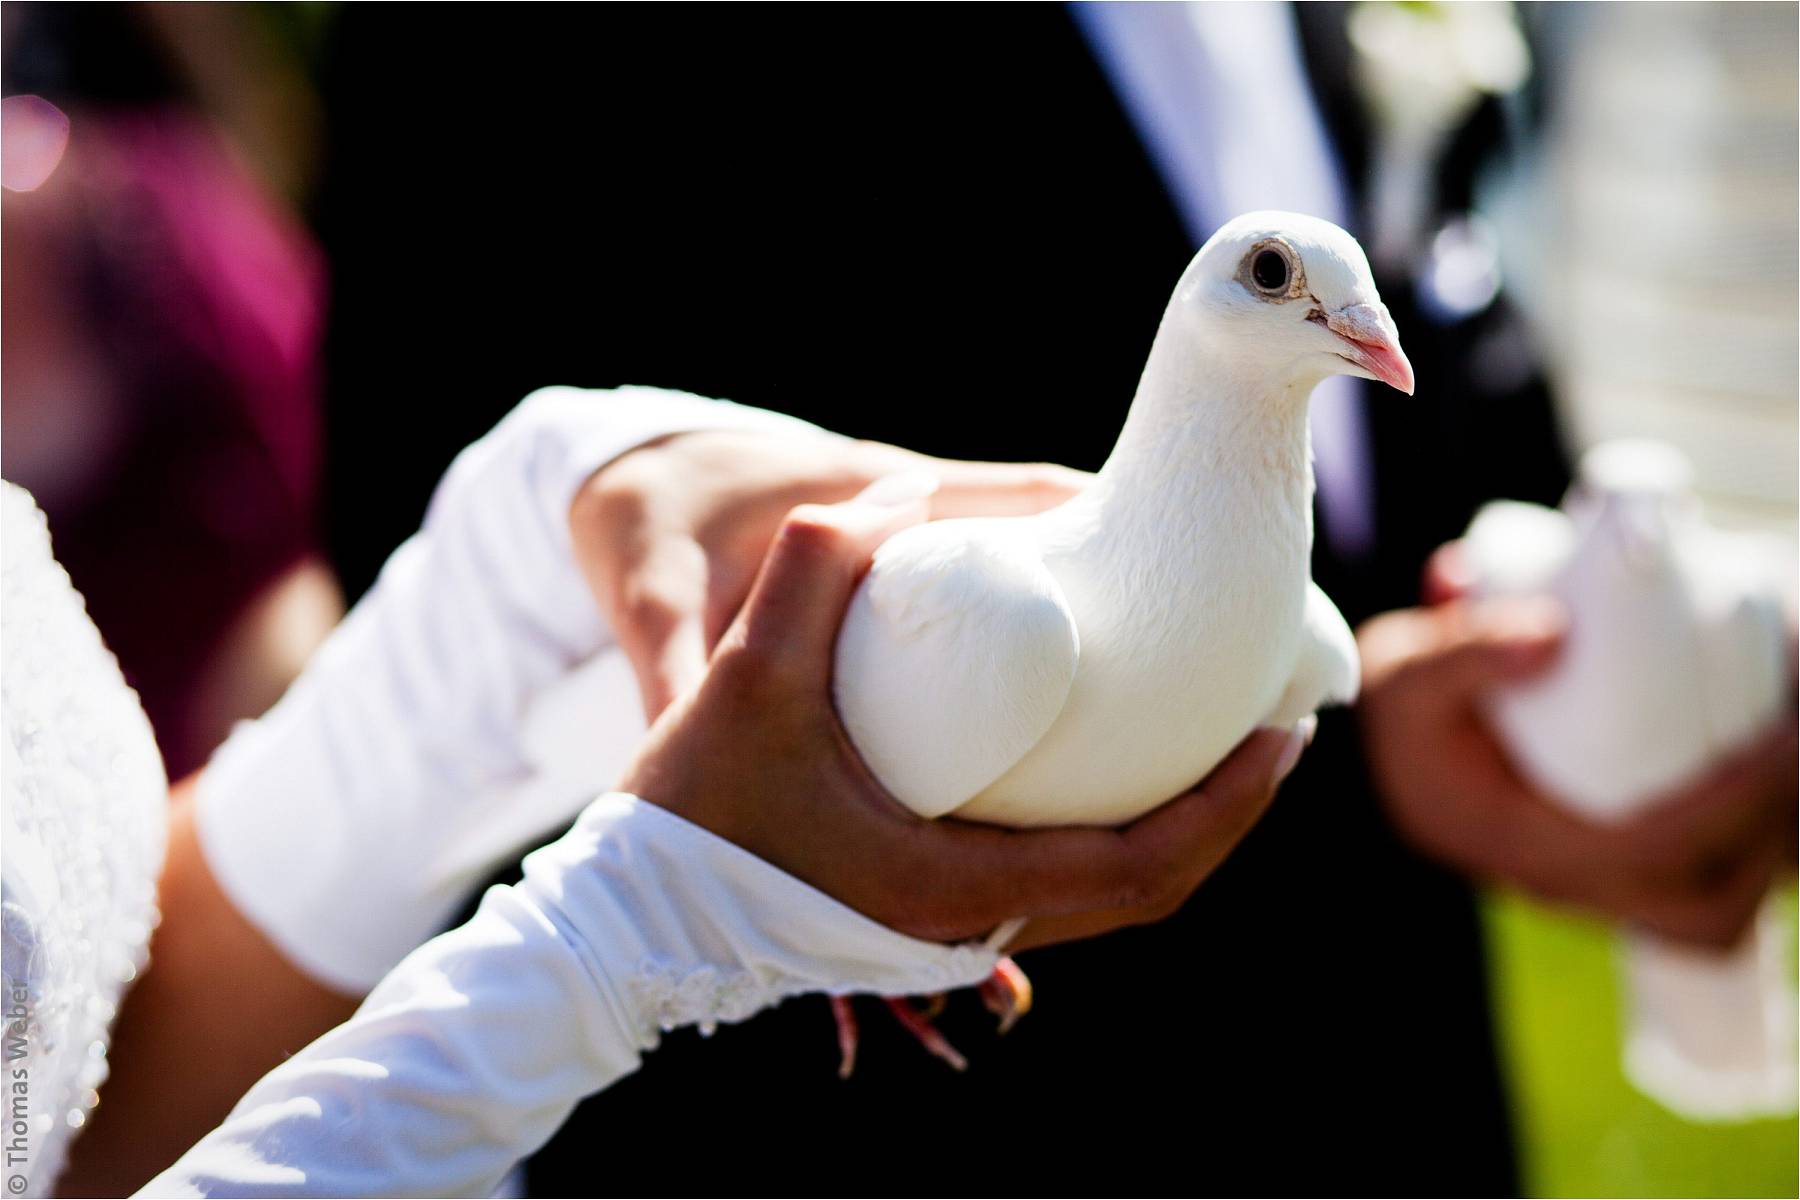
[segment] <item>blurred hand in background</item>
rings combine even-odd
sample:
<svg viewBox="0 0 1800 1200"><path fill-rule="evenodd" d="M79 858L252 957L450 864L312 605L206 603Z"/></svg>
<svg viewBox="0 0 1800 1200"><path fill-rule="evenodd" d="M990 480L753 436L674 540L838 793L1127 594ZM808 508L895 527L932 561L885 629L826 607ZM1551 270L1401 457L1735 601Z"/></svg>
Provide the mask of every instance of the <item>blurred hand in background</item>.
<svg viewBox="0 0 1800 1200"><path fill-rule="evenodd" d="M344 610L336 579L322 552L316 522L322 447L317 360L325 316L326 270L322 252L292 203L305 195L319 130L296 39L279 36L283 15L255 6L120 6L91 10L55 5L7 4L0 78L9 97L37 94L67 113L67 155L34 191L5 193L0 241L0 354L5 478L30 490L49 521L57 553L146 709L172 778L199 767L236 721L259 714L279 697Z"/></svg>
<svg viewBox="0 0 1800 1200"><path fill-rule="evenodd" d="M1628 820L1604 825L1587 821L1525 781L1509 761L1480 708L1486 692L1549 668L1561 646L1562 616L1552 601L1471 601L1463 592L1453 546L1433 559L1425 581L1428 606L1387 613L1368 621L1357 632L1365 673L1359 720L1370 771L1386 810L1404 836L1423 852L1479 878L1520 888L1535 896L1632 923L1676 941L1724 949L1741 939L1768 890L1792 865L1797 830L1796 728L1791 716L1710 772Z"/></svg>

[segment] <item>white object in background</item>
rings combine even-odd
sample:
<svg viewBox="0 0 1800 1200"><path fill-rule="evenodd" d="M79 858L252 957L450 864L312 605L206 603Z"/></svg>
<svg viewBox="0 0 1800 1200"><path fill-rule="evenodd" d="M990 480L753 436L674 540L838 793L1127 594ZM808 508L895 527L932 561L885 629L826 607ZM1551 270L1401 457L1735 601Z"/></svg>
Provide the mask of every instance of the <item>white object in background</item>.
<svg viewBox="0 0 1800 1200"><path fill-rule="evenodd" d="M1341 615L1309 578L1312 482L1307 429L1308 395L1328 375L1356 374L1412 392L1412 376L1358 243L1334 224L1288 212L1240 216L1215 234L1187 267L1166 310L1120 440L1093 485L1060 507L1031 517L945 520L905 530L880 547L847 612L837 647L834 693L846 730L876 777L913 811L1014 825L1111 824L1129 820L1198 782L1256 725L1293 726L1323 705L1353 698L1359 675L1354 641Z"/></svg>
<svg viewBox="0 0 1800 1200"><path fill-rule="evenodd" d="M1402 273L1421 260L1438 191L1433 174L1450 139L1485 96L1510 94L1526 80L1531 68L1531 54L1511 3L1488 2L1422 6L1371 4L1351 6L1346 23L1356 84L1373 126L1372 161L1368 179L1372 258L1384 272Z"/></svg>
<svg viewBox="0 0 1800 1200"><path fill-rule="evenodd" d="M1754 737L1782 712L1787 684L1786 589L1792 574L1791 552L1777 539L1719 531L1706 524L1691 491L1691 470L1678 451L1654 441L1618 441L1590 450L1562 512L1514 502L1491 503L1478 514L1464 541L1479 595L1551 593L1567 607L1571 627L1562 656L1546 676L1495 694L1489 713L1516 763L1535 785L1595 822L1626 820ZM1627 938L1624 963L1630 1009L1624 1068L1637 1088L1677 1113L1697 1120L1729 1120L1790 1113L1795 1103L1794 998L1786 978L1783 923L1769 903L1741 945L1723 956L1687 949L1644 934Z"/></svg>
<svg viewBox="0 0 1800 1200"><path fill-rule="evenodd" d="M1795 533L1800 485L1794 448L1800 425L1793 387L1800 368L1800 190L1800 120L1794 8L1778 4L1582 4L1529 6L1551 105L1544 134L1523 149L1525 171L1492 173L1481 185L1480 205L1498 224L1508 297L1529 318L1549 371L1565 438L1580 451L1620 437L1655 437L1679 446L1695 467L1695 490L1717 525Z"/></svg>

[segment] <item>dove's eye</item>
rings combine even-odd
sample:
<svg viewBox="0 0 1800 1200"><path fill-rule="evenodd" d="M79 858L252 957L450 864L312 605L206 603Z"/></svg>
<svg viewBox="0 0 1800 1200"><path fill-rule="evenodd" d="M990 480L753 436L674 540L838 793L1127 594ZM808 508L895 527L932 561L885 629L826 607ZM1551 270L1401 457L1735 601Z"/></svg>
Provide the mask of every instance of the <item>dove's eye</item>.
<svg viewBox="0 0 1800 1200"><path fill-rule="evenodd" d="M1288 261L1284 254L1273 248L1265 248L1255 252L1251 265L1250 275L1257 288L1267 294L1279 294L1287 289L1291 274Z"/></svg>
<svg viewBox="0 0 1800 1200"><path fill-rule="evenodd" d="M1278 238L1266 238L1253 245L1241 261L1237 274L1237 280L1261 299L1276 303L1282 303L1305 293L1304 272L1297 255L1286 242Z"/></svg>

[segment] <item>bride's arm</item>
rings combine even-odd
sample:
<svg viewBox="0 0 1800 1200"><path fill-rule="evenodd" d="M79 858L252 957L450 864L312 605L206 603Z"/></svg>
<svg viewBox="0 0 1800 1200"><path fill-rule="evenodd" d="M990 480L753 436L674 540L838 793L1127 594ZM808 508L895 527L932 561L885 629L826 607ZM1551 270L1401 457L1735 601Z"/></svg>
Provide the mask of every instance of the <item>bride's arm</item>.
<svg viewBox="0 0 1800 1200"><path fill-rule="evenodd" d="M743 1018L790 994L824 990L936 991L977 981L992 967L993 955L971 947L955 950L902 937L858 915L724 841L652 805L618 794L596 802L566 837L528 857L522 884L491 889L472 921L416 950L372 993L356 1016L289 1059L250 1090L228 1120L144 1189L149 1195L490 1196L505 1172L548 1139L578 1101L634 1070L665 1028Z"/></svg>
<svg viewBox="0 0 1800 1200"><path fill-rule="evenodd" d="M782 512L805 499L844 498L880 472L929 465L964 509L1041 507L1067 493L1067 481L1040 468L963 466L845 439L779 415L659 389L549 389L534 394L455 462L434 498L423 529L393 556L379 580L281 703L260 721L242 726L197 780L177 789L150 966L127 997L116 1025L104 1102L73 1149L66 1190L116 1195L136 1187L219 1120L252 1081L342 1018L395 961L445 925L475 885L531 839L571 819L585 799L612 782L644 726L630 670L606 678L572 761L541 763L522 737L521 711L572 664L606 649L614 637L600 611L616 620L648 695L669 641L640 601L652 595L733 612ZM703 597L671 589L668 568L695 556L712 565Z"/></svg>
<svg viewBox="0 0 1800 1200"><path fill-rule="evenodd" d="M150 964L126 994L113 1028L108 1057L110 1072L85 1129L74 1141L56 1190L65 1196L117 1196L130 1194L223 1117L256 1079L354 1011L358 1000L323 985L297 969L226 897L209 869L194 830L191 777L172 793L168 846L159 888L160 923L152 936Z"/></svg>
<svg viewBox="0 0 1800 1200"><path fill-rule="evenodd" d="M532 773L519 719L534 695L613 641L576 564L569 515L577 490L602 465L639 444L696 428L749 429L835 443L842 440L787 417L680 393L637 387L604 392L551 387L532 394L491 432L458 455L433 497L422 530L392 554L374 587L326 642L298 681L266 717L238 731L208 763L195 788L195 825L208 865L226 895L285 956L313 978L345 994L361 995L403 956L444 927L495 865L574 816L582 798L533 827L518 827L502 798ZM590 722L642 732L629 691ZM610 784L633 739L626 737L618 759L595 768L588 793Z"/></svg>
<svg viewBox="0 0 1800 1200"><path fill-rule="evenodd" d="M1152 917L1183 898L1253 823L1299 750L1299 733L1257 734L1202 787L1122 830L1010 831L913 817L883 792L857 760L832 712L828 684L836 631L859 572L883 537L925 515L922 501L799 510L778 535L748 601L698 685L663 714L622 782L634 795L602 796L561 840L529 857L521 885L491 890L473 921L415 951L377 988L357 1014L257 1083L223 1124L150 1185L151 1194L283 1195L488 1194L510 1165L542 1144L578 1100L635 1069L662 1029L739 1020L799 992L927 993L977 981L994 965L991 949L937 944L983 934L1013 917L1048 917L1027 939L1087 934Z"/></svg>
<svg viewBox="0 0 1800 1200"><path fill-rule="evenodd" d="M524 768L516 718L533 692L610 639L573 561L568 516L575 491L597 466L632 446L686 429L729 428L777 432L768 442L790 447L831 436L769 414L643 389L600 394L553 388L534 397L457 461L435 499L424 531L394 556L379 582L275 711L239 732L201 776L197 798L177 805L150 968L129 994L118 1023L105 1099L74 1149L66 1190L116 1195L137 1186L216 1123L257 1077L339 1020L391 965L446 922L484 866L458 855L475 845L497 862L518 832L499 798ZM745 842L790 872L844 898L868 882L846 858L784 862L770 845ZM1040 476L983 469L964 486L966 504L988 493L1004 508L1042 490ZM728 494L746 491L702 455L678 470L656 463L669 495L691 496L711 478ZM774 526L760 504L751 522L701 510L692 529L771 522L753 540L756 559ZM892 923L912 915L889 896L858 906ZM1130 914L1071 916L1064 930L1087 933ZM609 720L639 721L628 676ZM722 801L749 775L741 769L711 791ZM680 526L649 543L667 548L688 536ZM965 877L992 882L999 876L977 863ZM780 492L780 478L748 490ZM840 882L829 873L846 867L855 878ZM891 468L896 450L872 457Z"/></svg>
<svg viewBox="0 0 1800 1200"><path fill-rule="evenodd" d="M74 1144L61 1187L70 1194L122 1194L135 1188L216 1123L254 1080L342 1018L394 962L445 925L485 870L535 831L511 825L488 837L483 823L508 815L500 803L506 784L523 773L516 715L533 692L612 640L574 561L568 515L577 489L602 465L631 449L688 430L734 430L836 444L842 440L780 415L658 389L626 388L604 393L554 387L535 393L455 462L436 492L422 531L393 555L379 580L282 701L262 720L242 725L209 767L175 788L150 966L127 994L115 1028L102 1104ZM445 871L440 852L460 839L483 846L488 857ZM609 716L630 734L642 730L629 680Z"/></svg>

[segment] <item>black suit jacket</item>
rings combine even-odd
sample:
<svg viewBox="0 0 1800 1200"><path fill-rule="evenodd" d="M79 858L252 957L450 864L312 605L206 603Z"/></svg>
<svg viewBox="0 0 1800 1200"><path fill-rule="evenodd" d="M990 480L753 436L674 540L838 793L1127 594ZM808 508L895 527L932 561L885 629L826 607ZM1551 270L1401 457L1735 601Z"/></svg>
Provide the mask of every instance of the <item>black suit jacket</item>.
<svg viewBox="0 0 1800 1200"><path fill-rule="evenodd" d="M665 384L730 397L943 455L1099 465L1117 434L1168 292L1194 249L1104 76L1061 7L619 9L418 9L349 7L326 62L334 147L320 223L337 272L331 345L331 487L337 557L354 591L415 523L432 480L453 452L531 387L548 382ZM1351 718L1334 713L1270 814L1178 916L1160 925L1026 955L1039 1005L1003 1040L971 994L954 996L941 1025L973 1064L956 1076L867 1008L857 1077L838 1081L833 1028L823 999L799 1000L713 1037L672 1034L638 1074L590 1101L530 1166L533 1190L553 1195L609 1190L595 1164L642 1156L633 1191L941 1191L1510 1194L1518 1184L1490 1025L1477 912L1467 885L1398 844L1367 785ZM1339 562L1321 548L1315 574L1352 619L1415 600L1422 558L1492 494L1554 498L1562 472L1530 356L1503 306L1454 327L1421 321L1404 280L1381 280L1420 379L1418 397L1378 396L1372 405L1379 545L1366 562ZM1335 8L1307 11L1308 53L1326 113L1353 172L1363 157ZM1445 172L1444 203L1458 203L1492 114L1479 115Z"/></svg>

